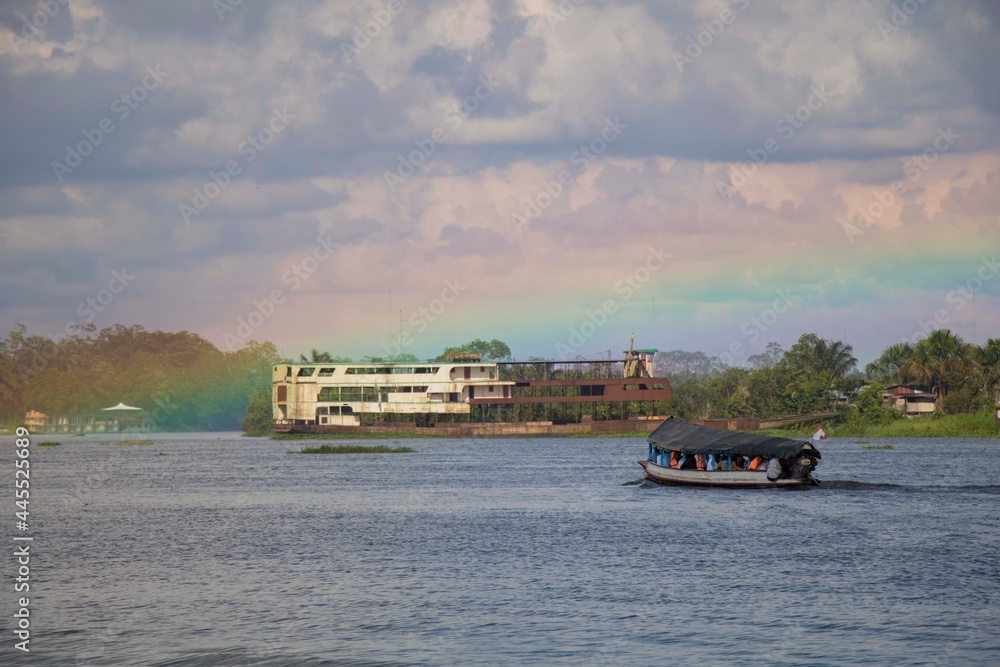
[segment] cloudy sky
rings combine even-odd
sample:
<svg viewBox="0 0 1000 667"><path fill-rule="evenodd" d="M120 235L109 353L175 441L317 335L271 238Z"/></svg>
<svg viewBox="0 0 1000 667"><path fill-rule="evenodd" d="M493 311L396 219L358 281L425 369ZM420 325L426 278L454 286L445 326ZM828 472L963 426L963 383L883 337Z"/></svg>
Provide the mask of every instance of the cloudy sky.
<svg viewBox="0 0 1000 667"><path fill-rule="evenodd" d="M75 323L140 324L150 329L195 331L227 350L249 339L271 340L287 355L315 347L354 357L404 350L422 358L474 337L506 340L518 358L588 356L626 347L631 332L639 345L705 351L739 364L774 339L787 348L805 331L849 341L864 364L887 345L943 326L977 342L1000 335L1000 7L990 0L700 1L665 3L655 0L343 0L272 3L231 0L120 1L108 0L4 0L0 7L0 335L22 321L35 333L57 335Z"/></svg>

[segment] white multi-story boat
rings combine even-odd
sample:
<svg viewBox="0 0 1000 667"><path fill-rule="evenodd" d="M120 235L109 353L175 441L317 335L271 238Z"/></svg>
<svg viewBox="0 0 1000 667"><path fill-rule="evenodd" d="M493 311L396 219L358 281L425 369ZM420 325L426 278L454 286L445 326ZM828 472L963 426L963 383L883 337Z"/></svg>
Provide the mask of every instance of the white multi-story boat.
<svg viewBox="0 0 1000 667"><path fill-rule="evenodd" d="M484 362L478 353L460 352L446 361L357 363L353 362L306 363L282 362L272 368L274 431L334 432L369 429L398 431L426 427L446 427L454 435L493 434L565 433L646 429L647 420L663 411L672 394L668 379L651 375L655 349L635 350L632 344L622 359Z"/></svg>
<svg viewBox="0 0 1000 667"><path fill-rule="evenodd" d="M283 363L273 366L273 389L275 430L289 430L296 426L361 426L364 414L397 415L408 420L417 414L440 415L469 415L472 402L476 398L497 399L510 398L515 381L500 381L498 365L481 361L465 362L435 362L412 363Z"/></svg>

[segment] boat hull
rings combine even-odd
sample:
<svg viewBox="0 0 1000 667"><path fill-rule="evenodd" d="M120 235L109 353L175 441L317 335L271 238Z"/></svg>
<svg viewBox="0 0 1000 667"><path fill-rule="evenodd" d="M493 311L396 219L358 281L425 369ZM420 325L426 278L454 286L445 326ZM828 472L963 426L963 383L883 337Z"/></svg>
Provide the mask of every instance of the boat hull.
<svg viewBox="0 0 1000 667"><path fill-rule="evenodd" d="M768 480L765 471L753 471L745 470L723 471L683 470L660 466L648 460L639 460L639 465L643 467L648 478L655 482L666 485L742 488L780 488L806 486L818 484L812 477L801 479L781 479L774 481Z"/></svg>

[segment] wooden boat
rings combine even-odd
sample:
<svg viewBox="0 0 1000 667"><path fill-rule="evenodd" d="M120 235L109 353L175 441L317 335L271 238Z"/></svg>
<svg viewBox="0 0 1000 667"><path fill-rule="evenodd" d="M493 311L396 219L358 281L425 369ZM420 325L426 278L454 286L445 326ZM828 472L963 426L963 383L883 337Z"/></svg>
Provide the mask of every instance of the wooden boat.
<svg viewBox="0 0 1000 667"><path fill-rule="evenodd" d="M716 486L742 488L771 488L792 487L819 484L811 475L822 455L810 442L734 431L721 431L669 417L648 436L649 450L647 459L639 461L649 479L662 484L677 485ZM758 469L750 469L750 462L758 462Z"/></svg>

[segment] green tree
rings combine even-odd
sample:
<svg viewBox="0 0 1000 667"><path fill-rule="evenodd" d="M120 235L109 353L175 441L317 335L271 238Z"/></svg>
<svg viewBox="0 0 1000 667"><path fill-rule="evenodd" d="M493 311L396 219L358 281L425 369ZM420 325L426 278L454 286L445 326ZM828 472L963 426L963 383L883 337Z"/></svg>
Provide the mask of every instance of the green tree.
<svg viewBox="0 0 1000 667"><path fill-rule="evenodd" d="M246 436L261 436L268 435L271 431L273 420L273 412L270 387L260 387L251 393L246 415L241 423L241 429Z"/></svg>
<svg viewBox="0 0 1000 667"><path fill-rule="evenodd" d="M801 371L823 381L829 391L833 389L857 367L857 360L853 355L853 347L845 342L824 339L814 334L810 333L802 336L783 357L781 363L790 368Z"/></svg>
<svg viewBox="0 0 1000 667"><path fill-rule="evenodd" d="M765 352L748 357L747 362L750 367L756 369L766 369L776 366L784 355L784 351L781 345L773 341L767 344Z"/></svg>
<svg viewBox="0 0 1000 667"><path fill-rule="evenodd" d="M883 405L885 386L879 382L872 382L859 392L855 405L863 423L872 424L885 423L893 418L893 410Z"/></svg>
<svg viewBox="0 0 1000 667"><path fill-rule="evenodd" d="M300 363L343 363L352 361L350 357L335 356L328 352L324 351L320 351L316 348L312 348L308 357L304 354L299 354L299 359Z"/></svg>
<svg viewBox="0 0 1000 667"><path fill-rule="evenodd" d="M512 360L511 350L507 344L497 339L486 342L478 338L465 344L451 347L446 347L440 356L440 358L446 361L451 361L454 355L460 353L476 353L481 354L484 361L508 361Z"/></svg>
<svg viewBox="0 0 1000 667"><path fill-rule="evenodd" d="M901 372L915 381L931 387L933 393L939 398L946 394L950 384L961 383L966 374L966 361L969 354L968 349L961 337L944 328L931 332L914 346L912 355L904 360L900 368Z"/></svg>
<svg viewBox="0 0 1000 667"><path fill-rule="evenodd" d="M901 342L889 346L884 349L879 357L865 367L865 374L869 380L883 383L902 384L906 381L902 374L901 369L905 361L913 357L913 346L906 342Z"/></svg>

